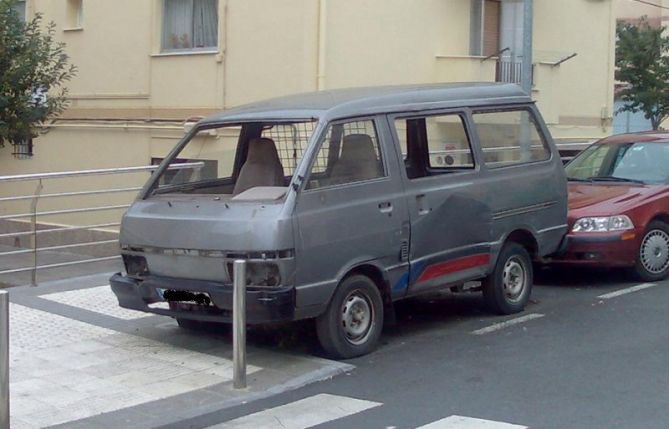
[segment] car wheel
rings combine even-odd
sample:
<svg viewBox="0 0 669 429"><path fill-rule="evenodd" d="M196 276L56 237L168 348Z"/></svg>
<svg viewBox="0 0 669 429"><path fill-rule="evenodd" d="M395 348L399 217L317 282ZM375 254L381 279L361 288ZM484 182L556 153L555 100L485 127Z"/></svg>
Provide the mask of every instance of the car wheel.
<svg viewBox="0 0 669 429"><path fill-rule="evenodd" d="M337 359L347 359L366 354L372 351L377 345L383 325L383 304L380 292L375 283L369 278L363 275L354 275L344 279L337 288L325 312L316 319L316 325L319 342L328 356Z"/></svg>
<svg viewBox="0 0 669 429"><path fill-rule="evenodd" d="M530 255L524 247L516 243L511 242L504 245L499 256L493 272L483 282L483 294L486 305L492 312L505 315L517 313L523 311L530 297L533 280L533 270Z"/></svg>
<svg viewBox="0 0 669 429"><path fill-rule="evenodd" d="M652 221L649 225L645 233L640 245L634 268L636 276L643 281L656 281L664 279L669 275L669 225L659 221Z"/></svg>

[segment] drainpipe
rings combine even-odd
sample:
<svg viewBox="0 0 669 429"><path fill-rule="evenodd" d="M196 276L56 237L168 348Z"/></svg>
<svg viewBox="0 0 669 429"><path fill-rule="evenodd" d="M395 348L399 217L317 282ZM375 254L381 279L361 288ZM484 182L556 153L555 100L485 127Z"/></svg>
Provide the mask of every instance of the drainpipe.
<svg viewBox="0 0 669 429"><path fill-rule="evenodd" d="M523 55L522 66L521 85L524 91L530 96L532 95L532 68L533 28L533 0L524 0L523 25Z"/></svg>
<svg viewBox="0 0 669 429"><path fill-rule="evenodd" d="M220 42L221 47L218 62L222 64L222 72L221 81L222 89L221 87L222 107L224 111L227 107L227 89L228 81L227 83L228 71L228 57L229 59L228 50L228 0L224 0L223 5L223 30Z"/></svg>
<svg viewBox="0 0 669 429"><path fill-rule="evenodd" d="M325 89L326 77L326 70L327 26L327 0L319 0L318 9L319 16L318 27L318 36L317 81L317 90L321 90Z"/></svg>

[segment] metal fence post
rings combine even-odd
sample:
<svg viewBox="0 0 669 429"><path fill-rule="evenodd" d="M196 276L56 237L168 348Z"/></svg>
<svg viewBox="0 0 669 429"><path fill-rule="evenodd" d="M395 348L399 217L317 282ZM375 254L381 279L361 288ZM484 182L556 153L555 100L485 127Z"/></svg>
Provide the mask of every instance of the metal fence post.
<svg viewBox="0 0 669 429"><path fill-rule="evenodd" d="M37 234L37 206L40 194L43 188L42 179L39 179L37 187L35 191L34 196L31 202L31 224L33 255L33 269L31 273L31 286L37 286L37 255L38 251Z"/></svg>
<svg viewBox="0 0 669 429"><path fill-rule="evenodd" d="M246 260L235 260L233 267L233 385L235 389L241 389L247 387L246 378Z"/></svg>
<svg viewBox="0 0 669 429"><path fill-rule="evenodd" d="M0 291L0 429L9 429L10 421L9 375L9 295L7 291Z"/></svg>

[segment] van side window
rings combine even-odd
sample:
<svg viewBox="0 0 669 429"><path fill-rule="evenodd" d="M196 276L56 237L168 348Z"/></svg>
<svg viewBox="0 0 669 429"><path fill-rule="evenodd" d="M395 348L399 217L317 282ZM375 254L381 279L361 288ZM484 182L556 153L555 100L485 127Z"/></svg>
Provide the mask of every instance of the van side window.
<svg viewBox="0 0 669 429"><path fill-rule="evenodd" d="M395 119L395 125L403 155L407 174L410 179L445 173L450 173L464 169L473 169L475 165L470 143L463 119L459 114L447 114L406 119Z"/></svg>
<svg viewBox="0 0 669 429"><path fill-rule="evenodd" d="M513 111L479 112L473 114L473 119L477 129L484 157L485 164L490 168L495 168L546 160L550 158L550 153L532 114L527 110L517 110Z"/></svg>
<svg viewBox="0 0 669 429"><path fill-rule="evenodd" d="M373 121L367 120L334 124L330 125L322 142L309 176L309 180L306 189L316 189L331 186L352 183L384 177L385 173L377 133Z"/></svg>

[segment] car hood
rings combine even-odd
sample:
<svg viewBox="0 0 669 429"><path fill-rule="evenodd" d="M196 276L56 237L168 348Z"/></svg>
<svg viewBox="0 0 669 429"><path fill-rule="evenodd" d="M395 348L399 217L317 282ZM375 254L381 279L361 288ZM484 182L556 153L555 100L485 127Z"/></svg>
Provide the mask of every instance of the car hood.
<svg viewBox="0 0 669 429"><path fill-rule="evenodd" d="M595 216L602 216L620 214L644 202L657 193L658 186L649 185L627 184L574 183L569 183L568 205L570 217Z"/></svg>

